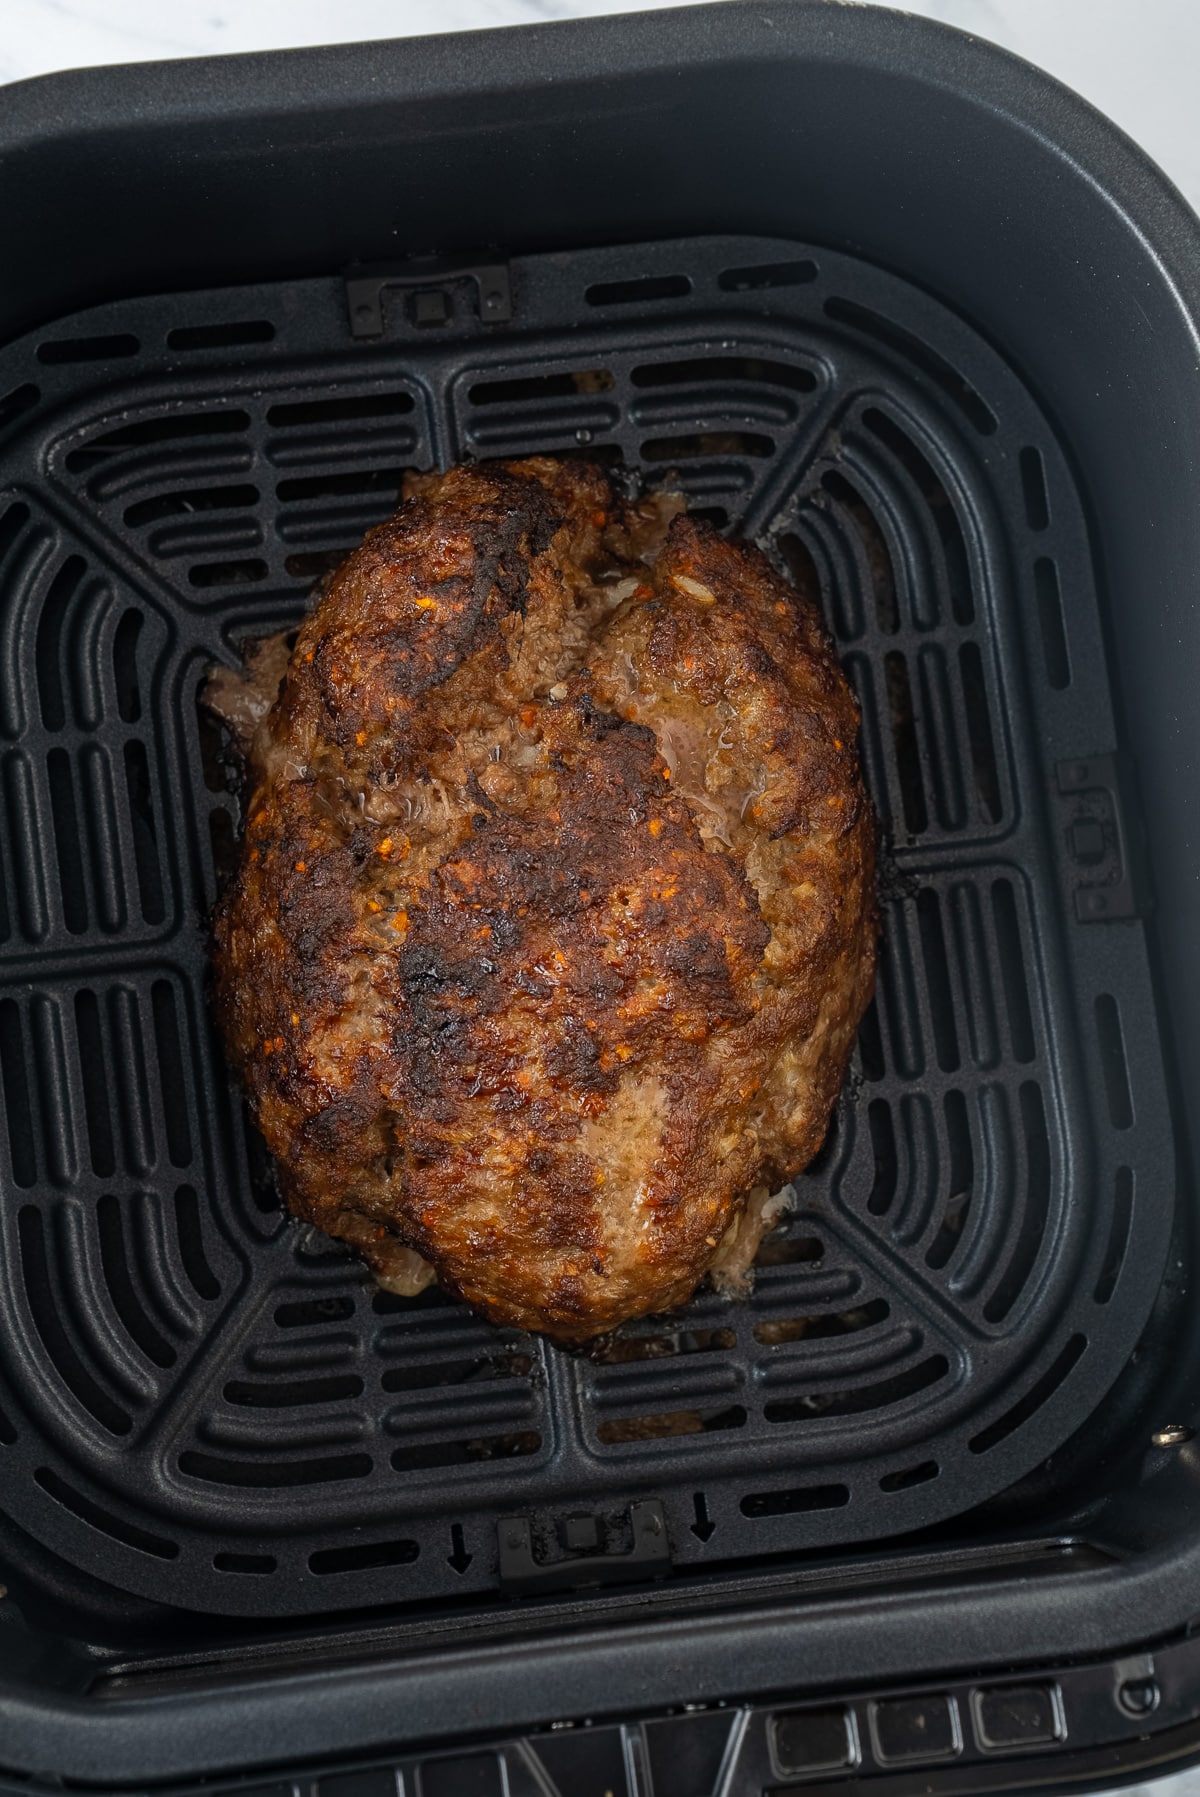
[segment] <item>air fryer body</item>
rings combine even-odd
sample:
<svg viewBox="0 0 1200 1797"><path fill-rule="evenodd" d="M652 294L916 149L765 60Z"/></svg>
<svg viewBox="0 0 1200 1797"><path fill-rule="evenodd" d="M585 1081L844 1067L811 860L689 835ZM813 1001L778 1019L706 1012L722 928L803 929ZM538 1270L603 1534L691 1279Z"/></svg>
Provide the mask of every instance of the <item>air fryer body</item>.
<svg viewBox="0 0 1200 1797"><path fill-rule="evenodd" d="M1191 1749L1200 1696L1188 1631L1200 1604L1190 1095L1200 1090L1200 716L1192 696L1197 658L1200 228L1159 172L1107 122L1037 71L961 34L882 10L782 0L440 39L57 76L8 89L0 139L0 791L1 1239L8 1338L0 1351L1 1764L14 1778L115 1786L362 1781L362 1792L585 1789L736 1792L919 1777L931 1788L1106 1776ZM375 1292L356 1263L287 1221L207 1020L207 918L241 824L237 774L195 699L207 666L301 615L312 585L395 501L404 468L537 450L585 455L684 487L690 503L815 585L863 709L863 761L880 816L885 930L880 987L833 1130L741 1306L702 1292L682 1316L644 1324L608 1365L487 1327L433 1292L413 1306Z"/></svg>

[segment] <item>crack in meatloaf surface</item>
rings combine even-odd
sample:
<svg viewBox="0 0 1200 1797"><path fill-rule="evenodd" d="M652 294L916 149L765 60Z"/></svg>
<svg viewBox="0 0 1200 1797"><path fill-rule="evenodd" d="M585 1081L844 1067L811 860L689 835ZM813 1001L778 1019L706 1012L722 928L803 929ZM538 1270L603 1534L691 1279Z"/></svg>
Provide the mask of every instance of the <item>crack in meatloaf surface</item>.
<svg viewBox="0 0 1200 1797"><path fill-rule="evenodd" d="M737 1230L749 1192L788 1181L820 1147L875 974L874 822L857 766L857 708L810 597L787 585L755 548L725 540L671 497L624 501L594 466L540 458L409 477L403 503L326 582L289 652L268 642L243 674L219 670L210 698L241 733L248 765L247 821L239 869L215 913L216 1012L294 1214L355 1245L384 1282L412 1291L432 1276L495 1321L578 1341L685 1300Z"/></svg>

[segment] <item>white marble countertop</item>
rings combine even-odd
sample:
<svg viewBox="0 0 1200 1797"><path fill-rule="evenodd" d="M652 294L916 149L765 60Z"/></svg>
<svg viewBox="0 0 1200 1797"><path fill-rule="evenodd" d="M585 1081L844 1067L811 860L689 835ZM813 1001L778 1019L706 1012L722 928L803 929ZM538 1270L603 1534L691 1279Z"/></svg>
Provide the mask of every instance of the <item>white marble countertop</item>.
<svg viewBox="0 0 1200 1797"><path fill-rule="evenodd" d="M72 67L366 40L642 10L675 4L679 0L0 0L0 84ZM910 0L904 9L963 27L1039 64L1105 111L1153 156L1200 212L1200 116L1194 96L1200 61L1200 0ZM1199 1769L1116 1797L1200 1797Z"/></svg>

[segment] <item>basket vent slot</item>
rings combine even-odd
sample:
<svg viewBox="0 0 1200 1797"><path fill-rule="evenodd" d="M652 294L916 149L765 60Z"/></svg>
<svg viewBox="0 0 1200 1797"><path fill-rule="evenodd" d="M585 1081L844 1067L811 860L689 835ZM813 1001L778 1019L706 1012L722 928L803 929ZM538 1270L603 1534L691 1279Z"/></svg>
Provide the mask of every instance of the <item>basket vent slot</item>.
<svg viewBox="0 0 1200 1797"><path fill-rule="evenodd" d="M1065 690L1071 684L1071 673L1060 587L1056 563L1049 557L1039 557L1034 564L1034 582L1044 663L1048 682L1057 691Z"/></svg>
<svg viewBox="0 0 1200 1797"><path fill-rule="evenodd" d="M615 377L608 369L588 369L527 376L475 383L470 387L468 397L475 406L506 405L588 396L612 391ZM639 370L632 376L637 381Z"/></svg>
<svg viewBox="0 0 1200 1797"><path fill-rule="evenodd" d="M723 269L718 279L718 285L726 292L747 292L809 284L818 277L817 264L808 258L789 261Z"/></svg>
<svg viewBox="0 0 1200 1797"><path fill-rule="evenodd" d="M192 1156L188 1095L175 992L170 982L159 979L152 987L151 1000L167 1152L173 1165L183 1168L190 1164Z"/></svg>
<svg viewBox="0 0 1200 1797"><path fill-rule="evenodd" d="M716 431L684 436L650 439L643 442L641 452L645 461L671 463L699 458L748 456L758 458L772 456L775 445L771 438L761 434L742 431Z"/></svg>
<svg viewBox="0 0 1200 1797"><path fill-rule="evenodd" d="M1110 1118L1116 1129L1127 1130L1133 1123L1134 1115L1120 1013L1116 999L1111 994L1103 993L1095 999L1095 1018Z"/></svg>
<svg viewBox="0 0 1200 1797"><path fill-rule="evenodd" d="M499 1352L450 1361L416 1362L386 1369L381 1377L382 1388L388 1392L416 1391L446 1386L461 1386L494 1379L527 1378L534 1363L528 1353L514 1352Z"/></svg>
<svg viewBox="0 0 1200 1797"><path fill-rule="evenodd" d="M948 1177L950 1192L937 1232L926 1250L925 1263L933 1270L940 1270L946 1267L962 1239L972 1197L974 1162L966 1100L962 1091L950 1090L944 1096L944 1119L949 1162Z"/></svg>
<svg viewBox="0 0 1200 1797"><path fill-rule="evenodd" d="M62 673L62 635L68 607L84 576L86 564L80 555L70 555L60 566L47 589L39 621L36 645L36 662L41 715L44 727L50 731L60 731L67 719Z"/></svg>
<svg viewBox="0 0 1200 1797"><path fill-rule="evenodd" d="M628 1444L674 1437L740 1428L747 1422L747 1412L742 1405L727 1405L719 1408L689 1409L605 1419L596 1426L596 1438L604 1445Z"/></svg>
<svg viewBox="0 0 1200 1797"><path fill-rule="evenodd" d="M0 999L0 1074L3 1084L10 1164L13 1180L18 1187L27 1188L33 1186L37 1177L35 1132L28 1078L29 1062L19 1006L13 998Z"/></svg>
<svg viewBox="0 0 1200 1797"><path fill-rule="evenodd" d="M275 1572L278 1562L274 1555L224 1551L213 1556L213 1565L218 1571L238 1574L262 1576Z"/></svg>
<svg viewBox="0 0 1200 1797"><path fill-rule="evenodd" d="M1026 520L1031 530L1040 533L1046 530L1050 522L1050 516L1043 459L1037 448L1028 445L1020 451L1019 462Z"/></svg>
<svg viewBox="0 0 1200 1797"><path fill-rule="evenodd" d="M1025 971L1025 957L1014 889L1009 880L1001 879L994 882L992 888L992 904L998 954L1004 991L1012 1053L1019 1062L1028 1063L1034 1059L1035 1042L1029 994Z"/></svg>
<svg viewBox="0 0 1200 1797"><path fill-rule="evenodd" d="M319 1550L310 1555L308 1563L310 1570L319 1575L330 1575L358 1572L386 1567L412 1564L419 1556L420 1549L417 1542L406 1539L363 1543L345 1547Z"/></svg>
<svg viewBox="0 0 1200 1797"><path fill-rule="evenodd" d="M769 1422L790 1422L838 1417L884 1409L909 1399L944 1379L950 1370L947 1357L936 1353L888 1378L841 1390L815 1390L800 1397L767 1401L763 1414Z"/></svg>
<svg viewBox="0 0 1200 1797"><path fill-rule="evenodd" d="M819 1485L749 1494L740 1500L741 1513L748 1518L763 1519L842 1507L850 1502L850 1489L844 1483Z"/></svg>
<svg viewBox="0 0 1200 1797"><path fill-rule="evenodd" d="M125 779L140 905L143 918L150 924L160 924L164 917L164 896L158 848L158 833L147 752L143 741L135 739L126 742L124 750Z"/></svg>
<svg viewBox="0 0 1200 1797"><path fill-rule="evenodd" d="M189 413L169 412L161 416L148 418L100 433L68 452L64 463L70 473L85 473L126 456L129 452L241 434L249 430L251 422L249 413L239 408Z"/></svg>
<svg viewBox="0 0 1200 1797"><path fill-rule="evenodd" d="M25 382L0 397L0 430L4 429L22 415L36 406L41 396L39 387L35 383Z"/></svg>
<svg viewBox="0 0 1200 1797"><path fill-rule="evenodd" d="M497 1462L537 1455L542 1446L542 1435L533 1429L489 1436L474 1436L466 1440L445 1440L408 1444L392 1452L391 1463L394 1470L404 1472L436 1471L445 1468L484 1464L492 1466Z"/></svg>
<svg viewBox="0 0 1200 1797"><path fill-rule="evenodd" d="M1031 1387L1024 1397L993 1423L973 1437L968 1444L973 1454L986 1453L1027 1423L1061 1386L1082 1356L1088 1344L1085 1334L1076 1333L1067 1342L1050 1366Z"/></svg>
<svg viewBox="0 0 1200 1797"><path fill-rule="evenodd" d="M80 824L70 757L65 749L55 748L50 751L46 761L64 922L68 931L77 935L87 931L89 920L84 868L79 852L81 839Z"/></svg>
<svg viewBox="0 0 1200 1797"><path fill-rule="evenodd" d="M940 1469L936 1461L927 1460L885 1475L879 1481L881 1490L891 1493L907 1490L939 1477Z"/></svg>
<svg viewBox="0 0 1200 1797"><path fill-rule="evenodd" d="M588 304L594 306L620 305L686 298L692 290L691 278L684 274L660 276L645 276L627 280L592 284L586 290L585 297Z"/></svg>
<svg viewBox="0 0 1200 1797"><path fill-rule="evenodd" d="M297 1461L235 1460L195 1450L185 1450L179 1457L180 1471L188 1477L234 1488L283 1489L364 1479L371 1473L373 1464L370 1456L364 1453L319 1457Z"/></svg>
<svg viewBox="0 0 1200 1797"><path fill-rule="evenodd" d="M1123 1166L1117 1169L1115 1180L1114 1203L1109 1239L1102 1268L1094 1293L1095 1302L1100 1305L1106 1304L1111 1298L1120 1275L1129 1243L1134 1191L1134 1177L1131 1168Z"/></svg>
<svg viewBox="0 0 1200 1797"><path fill-rule="evenodd" d="M1025 1080L1019 1088L1019 1112L1024 1151L1024 1196L1016 1237L1006 1269L984 1305L984 1317L990 1323L999 1323L1009 1315L1033 1272L1046 1229L1051 1178L1051 1154L1041 1090L1035 1082Z"/></svg>
<svg viewBox="0 0 1200 1797"><path fill-rule="evenodd" d="M36 1207L26 1204L18 1214L18 1231L23 1276L30 1312L53 1366L80 1405L113 1436L128 1436L133 1424L129 1412L114 1400L91 1371L68 1330L68 1321L86 1315L87 1295L78 1277L72 1277L69 1248L65 1267L57 1253L52 1257L48 1251L42 1216Z"/></svg>
<svg viewBox="0 0 1200 1797"><path fill-rule="evenodd" d="M65 1509L94 1529L127 1547L162 1560L172 1560L180 1555L178 1543L154 1534L124 1519L73 1488L50 1468L43 1467L36 1470L34 1478L39 1487Z"/></svg>
<svg viewBox="0 0 1200 1797"><path fill-rule="evenodd" d="M917 365L958 407L981 434L992 435L998 427L998 419L976 390L956 368L920 337L869 307L834 295L825 302L825 311L828 316L884 344Z"/></svg>
<svg viewBox="0 0 1200 1797"><path fill-rule="evenodd" d="M192 1185L182 1185L176 1189L174 1197L175 1221L180 1257L184 1271L196 1294L205 1301L219 1298L221 1287L206 1253L199 1197Z"/></svg>
<svg viewBox="0 0 1200 1797"><path fill-rule="evenodd" d="M103 336L83 337L45 341L39 345L36 353L38 362L50 366L127 358L138 355L141 345L136 337L126 332Z"/></svg>
<svg viewBox="0 0 1200 1797"><path fill-rule="evenodd" d="M332 1295L325 1297L293 1301L277 1306L274 1315L274 1322L281 1329L314 1328L333 1322L348 1320L355 1313L354 1299L346 1295Z"/></svg>
<svg viewBox="0 0 1200 1797"><path fill-rule="evenodd" d="M692 357L641 364L632 369L630 379L636 388L655 388L667 386L695 386L706 391L715 386L722 389L731 384L748 383L788 389L799 392L812 392L817 386L817 378L807 367L745 355Z"/></svg>
<svg viewBox="0 0 1200 1797"><path fill-rule="evenodd" d="M323 399L277 404L267 409L267 422L276 429L286 430L407 415L415 408L412 394L401 391L392 392L337 396Z"/></svg>
<svg viewBox="0 0 1200 1797"><path fill-rule="evenodd" d="M885 1320L890 1313L890 1306L885 1299L877 1298L849 1311L777 1318L757 1323L753 1330L754 1339L763 1345L778 1345L806 1340L817 1340L856 1334Z"/></svg>
<svg viewBox="0 0 1200 1797"><path fill-rule="evenodd" d="M102 1264L108 1290L117 1313L128 1334L146 1356L159 1368L169 1368L176 1363L176 1351L155 1327L135 1287L121 1204L115 1196L105 1195L97 1203L97 1222Z"/></svg>
<svg viewBox="0 0 1200 1797"><path fill-rule="evenodd" d="M680 1355L702 1354L732 1350L738 1345L735 1330L727 1328L667 1328L654 1333L642 1333L629 1325L611 1337L605 1338L590 1350L589 1357L596 1366L612 1366L664 1359Z"/></svg>
<svg viewBox="0 0 1200 1797"><path fill-rule="evenodd" d="M266 320L228 321L227 322L177 328L170 331L167 336L168 348L189 351L260 344L272 341L276 333L274 325Z"/></svg>

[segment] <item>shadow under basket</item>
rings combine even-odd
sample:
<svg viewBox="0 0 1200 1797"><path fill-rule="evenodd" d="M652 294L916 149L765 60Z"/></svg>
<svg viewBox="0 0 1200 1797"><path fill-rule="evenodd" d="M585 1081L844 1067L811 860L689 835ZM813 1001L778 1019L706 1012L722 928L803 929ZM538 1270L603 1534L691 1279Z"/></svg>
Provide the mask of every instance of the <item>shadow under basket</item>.
<svg viewBox="0 0 1200 1797"><path fill-rule="evenodd" d="M780 1602L800 1653L820 1594L830 1682L1063 1657L1094 1586L1111 1594L1114 1650L1187 1620L1132 1607L1140 1556L1178 1542L1176 1597L1195 1584L1190 1218L1190 1156L1171 1103L1196 1071L1196 949L1182 966L1196 851L1172 831L1197 715L1167 717L1185 654L1177 556L1189 532L1158 469L1156 539L1142 501L1150 396L1091 391L1075 354L1120 366L1117 325L1063 274L1051 298L996 300L966 198L943 169L944 247L924 211L910 218L911 267L865 189L866 137L912 117L901 83L956 70L961 92L935 128L966 157L1036 155L978 97L992 88L1033 109L1058 91L982 45L877 11L782 6L786 54L769 76L749 54L765 27L741 7L460 41L489 129L408 146L422 168L442 144L441 196L464 192L489 141L522 167L523 126L489 109L520 82L520 45L602 104L579 67L610 66L630 107L669 44L698 105L760 87L768 136L788 71L818 98L799 138L839 180L821 202L731 207L731 181L673 110L644 131L696 152L672 209L644 194L618 206L573 137L579 204L561 229L544 174L494 199L490 231L464 202L461 251L380 264L382 219L359 194L340 225L316 206L309 248L283 175L365 50L264 59L259 78L313 77L269 181L275 232L256 249L245 212L220 216L221 174L187 244L166 232L160 276L119 229L82 289L60 268L0 299L0 945L0 1545L14 1642L43 1642L45 1702L102 1703L261 1688L264 1716L296 1669L417 1656L432 1685L401 1714L361 1713L341 1747L444 1738L461 1726L444 1657L575 1631L520 1704L483 1681L474 1730L812 1691L745 1620L625 1689L613 1666L622 1638ZM314 583L395 507L405 469L542 452L594 458L633 486L682 488L693 510L753 542L819 598L862 710L862 765L881 821L883 934L879 983L829 1135L738 1303L703 1289L681 1313L635 1322L589 1353L490 1326L434 1288L409 1301L378 1292L354 1255L287 1218L208 1019L207 918L238 851L240 794L218 728L196 701L207 667L302 616ZM279 1764L340 1745L293 1717L285 1736L155 1734L98 1765L60 1729L61 1762L22 1747L0 1763L117 1783ZM732 1783L728 1718L705 1790L754 1791L848 1768L887 1777L891 1723L874 1703L842 1714L852 1757L817 1762L771 1719ZM165 67L114 76L116 156L147 172L184 75ZM197 110L240 120L230 157L246 170L266 156L267 116L233 65L197 65ZM610 1728L619 1767L598 1790L684 1791L649 1721ZM1193 224L1129 148L1073 101L1069 127L1093 135L1112 182L1142 180L1182 231ZM436 101L444 46L377 47L403 105ZM988 1761L987 1702L966 1686L951 1702L947 1759ZM61 90L107 115L94 76L15 89L18 135ZM901 1616L863 1647L862 1592L912 1584L923 1595ZM337 166L400 155L380 120L364 107ZM836 94L856 80L884 118L833 122ZM1060 1691L1050 1730L1015 1743L1032 1752L1072 1738ZM1010 232L1051 235L1065 192ZM894 193L919 191L917 152L896 155ZM1000 1605L1007 1582L1026 1591L1025 1638ZM1171 298L1144 288L1169 359ZM211 167L193 140L181 193ZM493 1763L514 1792L525 1748ZM422 244L428 191L401 236ZM842 46L828 66L813 58L819 30Z"/></svg>

